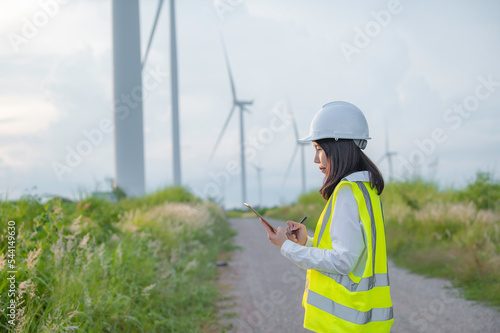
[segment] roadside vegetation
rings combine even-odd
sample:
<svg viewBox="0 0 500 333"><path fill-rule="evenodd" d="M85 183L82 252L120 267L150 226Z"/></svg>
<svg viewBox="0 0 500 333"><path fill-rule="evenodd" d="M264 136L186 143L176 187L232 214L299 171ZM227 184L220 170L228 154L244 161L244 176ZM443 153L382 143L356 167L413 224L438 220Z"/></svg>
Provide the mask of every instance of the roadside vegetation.
<svg viewBox="0 0 500 333"><path fill-rule="evenodd" d="M16 231L15 269L16 273L16 330L22 332L195 332L218 331L216 302L218 298L215 261L220 253L232 249L232 232L227 223L225 213L214 203L199 200L184 189L175 187L139 198L125 199L115 202L89 197L76 202L69 202L56 198L44 203L38 197L26 196L17 201L0 202L0 215L2 227L0 234L0 299L2 306L0 317L0 331L10 330L8 311L4 305L10 303L8 272L8 254L7 221L15 221Z"/></svg>
<svg viewBox="0 0 500 333"><path fill-rule="evenodd" d="M384 207L388 253L395 263L423 275L450 279L455 286L461 288L466 298L480 301L490 305L500 306L500 181L494 179L491 174L479 172L474 179L463 189L448 189L441 192L435 183L419 179L387 183L382 198ZM308 228L314 229L325 202L316 190L300 197L296 204L265 211L266 216L280 219L284 217L297 221L305 215L309 216L307 223Z"/></svg>

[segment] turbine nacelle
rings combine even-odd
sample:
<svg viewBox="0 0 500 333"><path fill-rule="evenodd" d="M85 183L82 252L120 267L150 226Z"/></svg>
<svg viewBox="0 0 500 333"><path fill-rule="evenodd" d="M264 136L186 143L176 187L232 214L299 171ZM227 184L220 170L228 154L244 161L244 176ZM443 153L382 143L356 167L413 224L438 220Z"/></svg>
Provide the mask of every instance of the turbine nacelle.
<svg viewBox="0 0 500 333"><path fill-rule="evenodd" d="M253 105L253 100L251 101L237 101L233 102L235 103L234 105L239 107L241 112L245 111L249 113L251 113L251 110L246 107L248 104L248 106Z"/></svg>
<svg viewBox="0 0 500 333"><path fill-rule="evenodd" d="M235 100L233 103L241 107L241 108L245 108L246 105L253 105L253 100L251 101L243 101Z"/></svg>

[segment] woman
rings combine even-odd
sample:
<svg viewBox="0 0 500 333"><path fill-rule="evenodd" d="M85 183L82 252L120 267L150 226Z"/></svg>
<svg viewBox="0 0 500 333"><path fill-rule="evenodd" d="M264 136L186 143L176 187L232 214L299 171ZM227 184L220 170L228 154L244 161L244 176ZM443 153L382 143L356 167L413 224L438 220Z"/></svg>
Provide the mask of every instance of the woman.
<svg viewBox="0 0 500 333"><path fill-rule="evenodd" d="M320 192L327 203L316 226L314 238L308 237L305 226L297 222L287 221L286 230L278 226L276 235L266 227L270 241L281 249L282 254L297 265L307 270L306 286L302 303L305 308L304 328L317 332L389 332L394 321L389 285L382 206L379 197L385 187L381 173L371 160L362 152L369 138L368 125L362 112L355 106L346 102L331 102L323 106L313 119L310 130L310 134L300 141L312 141L316 150L314 161L326 176Z"/></svg>

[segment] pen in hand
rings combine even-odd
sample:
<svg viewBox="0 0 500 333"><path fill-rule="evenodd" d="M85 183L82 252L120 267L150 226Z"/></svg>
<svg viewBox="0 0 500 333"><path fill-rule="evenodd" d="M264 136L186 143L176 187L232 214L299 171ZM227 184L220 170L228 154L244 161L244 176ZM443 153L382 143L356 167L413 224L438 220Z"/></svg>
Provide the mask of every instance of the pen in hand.
<svg viewBox="0 0 500 333"><path fill-rule="evenodd" d="M306 216L298 223L302 224L307 218L307 216ZM293 231L292 229L291 234L295 234L295 233L297 229L294 230Z"/></svg>

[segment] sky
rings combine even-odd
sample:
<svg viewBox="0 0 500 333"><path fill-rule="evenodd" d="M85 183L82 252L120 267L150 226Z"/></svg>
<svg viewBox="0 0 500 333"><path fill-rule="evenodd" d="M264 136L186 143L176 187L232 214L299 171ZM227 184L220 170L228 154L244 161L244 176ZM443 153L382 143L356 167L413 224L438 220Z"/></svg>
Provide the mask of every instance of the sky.
<svg viewBox="0 0 500 333"><path fill-rule="evenodd" d="M478 171L487 171L499 176L500 109L500 3L496 1L415 1L251 0L176 0L177 24L182 184L201 197L214 197L227 208L242 207L241 175L233 166L239 163L239 119L235 112L213 159L209 157L233 103L221 40L224 39L239 99L255 101L244 117L247 152L247 202L267 206L294 202L301 193L300 155L296 155L286 182L284 176L296 145L290 111L294 116L300 136L307 135L313 115L327 102L341 100L353 103L363 111L369 124L371 138L365 151L389 179L388 159L380 161L387 150L397 153L393 158L393 178L398 179L418 175L447 187L460 188L473 179ZM113 118L111 0L67 0L15 1L0 0L0 195L13 200L24 194L59 195L74 199L96 190L109 190L107 180L115 176L114 137L108 125ZM154 87L144 92L144 125L146 192L173 185L171 101L170 92L169 15L167 2L163 9L142 79L156 77ZM140 5L142 55L152 27L157 1L141 0ZM305 147L307 191L320 188L324 176L313 162L314 151L312 145ZM68 164L68 155L82 147L96 130L102 133L91 142L89 153L75 160L62 175L53 165ZM259 185L256 166L261 167L262 197L258 193Z"/></svg>

